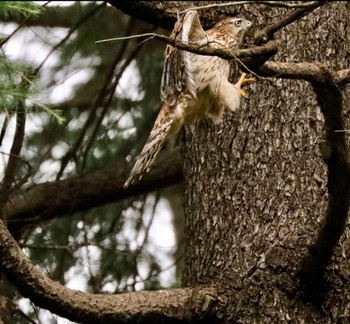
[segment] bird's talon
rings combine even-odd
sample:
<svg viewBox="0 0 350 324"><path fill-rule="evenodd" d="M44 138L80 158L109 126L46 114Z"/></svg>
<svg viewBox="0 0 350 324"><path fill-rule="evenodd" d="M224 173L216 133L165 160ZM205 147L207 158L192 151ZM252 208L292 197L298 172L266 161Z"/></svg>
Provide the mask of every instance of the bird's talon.
<svg viewBox="0 0 350 324"><path fill-rule="evenodd" d="M240 95L244 97L245 98L249 97L248 96L246 92L242 89L240 89Z"/></svg>
<svg viewBox="0 0 350 324"><path fill-rule="evenodd" d="M239 88L240 94L242 97L247 98L248 96L246 92L242 89L243 87L253 83L257 80L254 78L246 78L246 73L242 73L241 77L240 78L236 84Z"/></svg>
<svg viewBox="0 0 350 324"><path fill-rule="evenodd" d="M241 87L252 84L252 83L256 82L256 79L254 78L244 78L241 83Z"/></svg>
<svg viewBox="0 0 350 324"><path fill-rule="evenodd" d="M242 73L242 74L237 83L235 84L241 86L246 76L246 73Z"/></svg>

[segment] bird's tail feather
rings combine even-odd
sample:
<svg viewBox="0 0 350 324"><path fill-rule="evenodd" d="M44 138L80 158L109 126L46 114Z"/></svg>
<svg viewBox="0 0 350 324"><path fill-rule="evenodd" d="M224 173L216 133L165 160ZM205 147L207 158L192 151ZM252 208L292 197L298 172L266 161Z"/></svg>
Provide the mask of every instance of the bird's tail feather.
<svg viewBox="0 0 350 324"><path fill-rule="evenodd" d="M164 144L169 137L176 132L177 132L182 125L182 123L176 113L176 106L169 106L168 104L164 103L156 120L152 130L149 137L146 142L139 156L138 157L128 178L124 185L124 188L128 187L131 184L136 180L140 180L144 174L150 170L158 154L161 150Z"/></svg>

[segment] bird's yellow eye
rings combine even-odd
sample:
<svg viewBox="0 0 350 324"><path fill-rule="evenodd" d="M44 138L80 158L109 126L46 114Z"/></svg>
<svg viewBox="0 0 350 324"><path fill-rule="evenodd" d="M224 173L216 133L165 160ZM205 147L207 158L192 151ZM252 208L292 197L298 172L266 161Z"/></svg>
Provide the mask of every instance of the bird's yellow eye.
<svg viewBox="0 0 350 324"><path fill-rule="evenodd" d="M237 27L240 27L242 22L242 20L237 20L235 23L236 28Z"/></svg>

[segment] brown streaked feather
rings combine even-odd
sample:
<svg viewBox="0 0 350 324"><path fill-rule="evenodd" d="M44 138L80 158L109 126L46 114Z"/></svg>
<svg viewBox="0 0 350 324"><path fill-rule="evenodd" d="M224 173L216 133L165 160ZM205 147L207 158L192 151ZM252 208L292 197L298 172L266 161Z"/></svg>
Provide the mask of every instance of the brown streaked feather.
<svg viewBox="0 0 350 324"><path fill-rule="evenodd" d="M196 97L196 87L193 72L193 68L191 60L191 53L178 49L170 45L167 45L164 57L164 65L161 84L161 100L173 106L177 101L180 95L184 92L190 93L194 97ZM196 11L189 11L175 25L170 37L181 41L185 43L189 43L200 44L206 41L206 34L201 25Z"/></svg>
<svg viewBox="0 0 350 324"><path fill-rule="evenodd" d="M148 138L131 172L129 177L125 183L124 188L128 187L132 183L136 180L140 180L143 174L149 171L155 160L158 154L166 141L171 135L175 133L182 127L183 123L182 119L177 107L168 105L165 102L162 106L154 125Z"/></svg>

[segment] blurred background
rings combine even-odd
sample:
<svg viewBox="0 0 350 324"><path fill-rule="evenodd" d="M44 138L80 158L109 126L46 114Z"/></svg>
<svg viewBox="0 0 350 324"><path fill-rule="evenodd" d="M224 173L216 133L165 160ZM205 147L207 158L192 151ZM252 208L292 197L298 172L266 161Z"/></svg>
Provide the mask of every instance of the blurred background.
<svg viewBox="0 0 350 324"><path fill-rule="evenodd" d="M1 173L5 174L9 164L9 157L17 137L18 116L25 116L22 121L23 131L22 147L15 174L19 191L43 182L53 182L119 164L132 163L141 150L148 136L160 106L159 90L165 44L156 41L139 38L100 43L95 41L116 37L122 37L151 32L168 35L169 32L130 17L104 2L75 2L71 1L29 2L5 2L0 2L0 41L1 45L0 60L1 75L0 156ZM94 293L115 293L175 286L180 284L182 254L183 212L182 200L183 184L157 192L152 192L74 214L68 213L62 217L51 219L26 229L21 238L21 244L33 263L37 265L52 279L71 288ZM28 300L19 297L18 304L23 315L17 322L65 323L69 322L38 308ZM171 151L177 145L172 142L165 149Z"/></svg>

